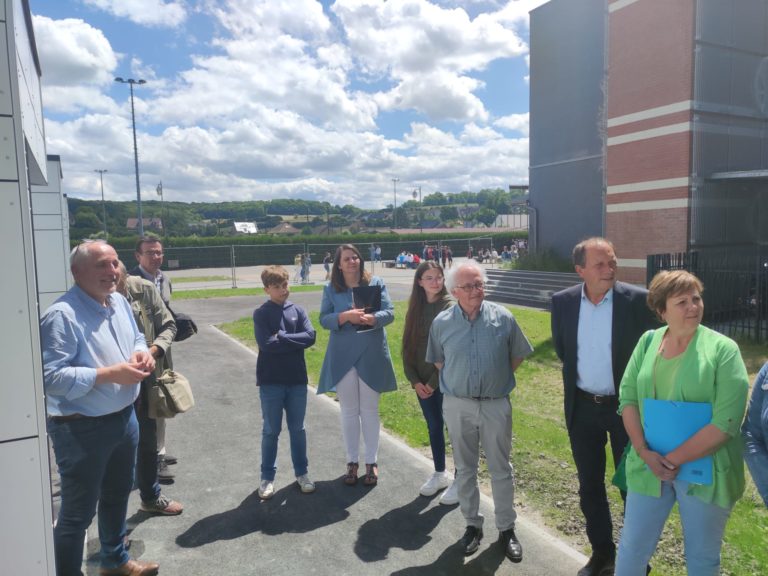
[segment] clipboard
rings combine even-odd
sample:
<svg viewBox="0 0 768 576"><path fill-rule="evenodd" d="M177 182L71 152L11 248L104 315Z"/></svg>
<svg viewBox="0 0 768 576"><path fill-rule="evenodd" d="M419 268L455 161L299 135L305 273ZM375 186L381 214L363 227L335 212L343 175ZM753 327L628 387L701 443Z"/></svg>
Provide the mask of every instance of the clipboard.
<svg viewBox="0 0 768 576"><path fill-rule="evenodd" d="M363 308L366 314L377 312L381 310L382 302L382 285L366 285L352 288L353 300L355 308ZM357 332L365 332L376 329L372 326L358 326Z"/></svg>
<svg viewBox="0 0 768 576"><path fill-rule="evenodd" d="M645 399L643 405L644 422L643 426L646 440L650 449L664 455L672 451L689 439L705 426L711 423L712 417L712 407L711 403L699 402L672 401L653 399ZM694 484L709 485L713 483L713 460L711 455L681 465L677 478Z"/></svg>

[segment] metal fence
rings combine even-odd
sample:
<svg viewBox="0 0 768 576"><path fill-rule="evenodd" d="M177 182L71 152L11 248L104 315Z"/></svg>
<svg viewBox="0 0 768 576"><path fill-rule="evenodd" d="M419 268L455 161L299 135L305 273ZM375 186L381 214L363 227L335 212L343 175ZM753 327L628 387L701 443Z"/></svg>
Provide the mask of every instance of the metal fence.
<svg viewBox="0 0 768 576"><path fill-rule="evenodd" d="M768 341L768 251L759 247L732 249L703 249L682 253L649 255L647 259L647 275L648 283L659 270L687 270L699 277L705 286L704 301L704 324L731 337L748 339L760 342Z"/></svg>
<svg viewBox="0 0 768 576"><path fill-rule="evenodd" d="M231 278L231 287L237 287L238 268L277 264L293 268L296 254L309 254L313 264L320 264L327 252L334 254L340 243L304 243L214 246L192 247L168 246L164 247L164 269L173 270L215 269L219 275L224 273ZM480 250L497 248L500 252L501 247L495 246L493 238L486 235L472 238L398 241L355 244L367 262L373 260L373 251L375 246L381 247L381 262L392 261L403 251L421 254L425 244L441 248L445 245L450 247L455 257L466 256L470 246L475 254ZM134 249L119 249L117 254L130 270L135 264ZM352 237L349 242L354 243Z"/></svg>

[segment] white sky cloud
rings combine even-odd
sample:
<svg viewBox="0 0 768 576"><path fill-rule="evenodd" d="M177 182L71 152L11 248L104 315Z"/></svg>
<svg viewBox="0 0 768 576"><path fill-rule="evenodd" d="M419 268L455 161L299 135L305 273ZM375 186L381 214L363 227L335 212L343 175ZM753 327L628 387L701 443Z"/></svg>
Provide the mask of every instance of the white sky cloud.
<svg viewBox="0 0 768 576"><path fill-rule="evenodd" d="M82 0L85 4L90 5L110 13L118 17L128 19L138 24L149 26L174 27L184 22L187 16L185 2L181 1L145 0Z"/></svg>
<svg viewBox="0 0 768 576"><path fill-rule="evenodd" d="M405 187L423 185L423 192L473 190L527 180L528 150L528 113L495 116L484 101L486 84L478 75L497 59L523 59L529 50L524 40L529 1L456 2L337 0L327 14L316 1L204 0L197 4L143 0L138 9L136 2L86 0L91 6L141 25L174 27L175 42L199 11L210 20L215 35L195 38L184 66L171 73L145 54L119 54L110 42L109 28L98 29L83 20L35 17L35 28L43 69L44 105L47 112L46 131L48 152L63 156L66 192L77 197L95 197L99 193L94 168L109 168L105 184L113 198L130 199L135 195L130 108L126 87L114 86L117 67L149 82L136 90L135 103L142 188L150 195L161 178L169 199L189 201L259 199L281 196L325 199L333 203L375 207L391 203L391 178L397 176ZM409 115L395 139L386 134L381 123L397 114ZM141 21L132 13L146 11Z"/></svg>

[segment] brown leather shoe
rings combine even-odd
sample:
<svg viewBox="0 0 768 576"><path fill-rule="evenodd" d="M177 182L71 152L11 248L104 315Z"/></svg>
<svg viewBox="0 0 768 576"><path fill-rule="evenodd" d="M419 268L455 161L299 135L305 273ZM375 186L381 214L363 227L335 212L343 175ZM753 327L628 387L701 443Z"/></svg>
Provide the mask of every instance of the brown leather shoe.
<svg viewBox="0 0 768 576"><path fill-rule="evenodd" d="M153 576L158 574L159 568L159 564L152 562L144 562L131 559L124 564L116 568L100 568L100 576Z"/></svg>

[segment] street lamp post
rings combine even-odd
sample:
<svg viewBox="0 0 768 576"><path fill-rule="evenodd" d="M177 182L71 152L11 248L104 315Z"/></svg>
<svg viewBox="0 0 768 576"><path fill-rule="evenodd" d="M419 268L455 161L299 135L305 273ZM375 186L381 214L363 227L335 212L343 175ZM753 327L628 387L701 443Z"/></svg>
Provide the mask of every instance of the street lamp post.
<svg viewBox="0 0 768 576"><path fill-rule="evenodd" d="M397 227L396 216L396 210L397 206L396 201L397 201L396 190L397 182L399 182L399 178L392 178L394 194L393 213L393 225L392 227L394 231Z"/></svg>
<svg viewBox="0 0 768 576"><path fill-rule="evenodd" d="M105 169L97 169L93 171L100 174L101 194L102 203L103 211L103 221L105 241L108 240L107 224L106 215L106 210L104 194L103 179L103 174L109 171Z"/></svg>
<svg viewBox="0 0 768 576"><path fill-rule="evenodd" d="M161 200L161 218L163 234L167 237L167 219L163 220L164 207L164 203L163 186L162 181L160 181L156 188L156 193L160 196Z"/></svg>
<svg viewBox="0 0 768 576"><path fill-rule="evenodd" d="M116 76L115 81L120 83L129 84L130 91L133 137L134 153L137 201L138 221L138 231L140 236L144 237L143 219L141 197L139 172L138 157L134 101L134 85L141 85L146 83L144 79L135 80L131 78L125 79Z"/></svg>
<svg viewBox="0 0 768 576"><path fill-rule="evenodd" d="M422 195L421 186L418 186L413 192L413 197L415 201L416 195L418 189L419 206L418 210L419 217L420 233L423 234L423 224Z"/></svg>

